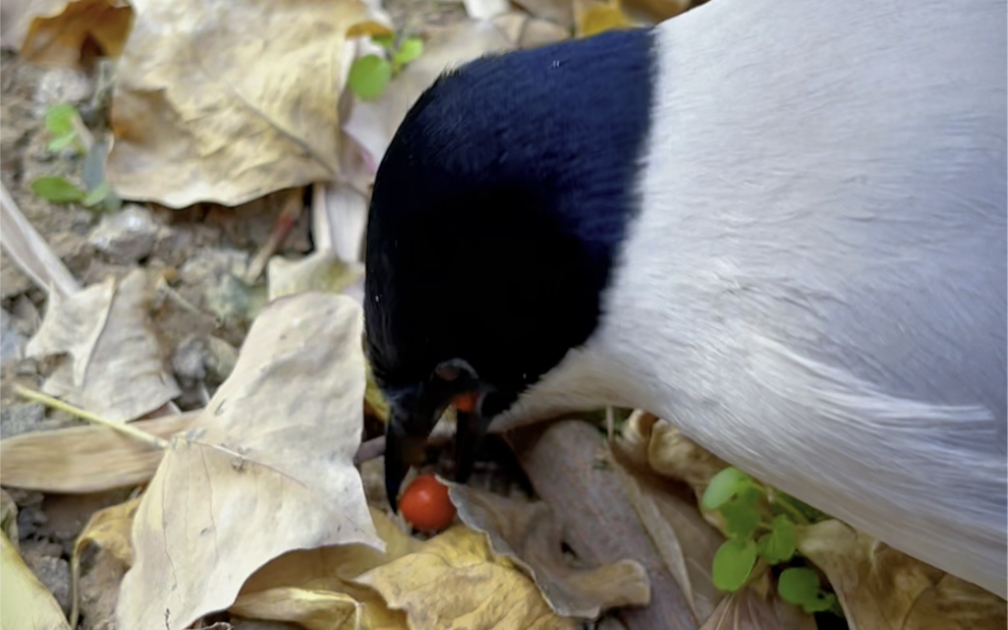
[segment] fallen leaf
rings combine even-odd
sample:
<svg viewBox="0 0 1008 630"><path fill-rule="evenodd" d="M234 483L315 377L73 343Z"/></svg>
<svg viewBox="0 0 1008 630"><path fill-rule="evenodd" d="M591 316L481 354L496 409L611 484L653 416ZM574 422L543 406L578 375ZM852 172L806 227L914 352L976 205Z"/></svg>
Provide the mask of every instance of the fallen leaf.
<svg viewBox="0 0 1008 630"><path fill-rule="evenodd" d="M363 328L361 307L348 297L303 292L268 304L253 323L234 369L188 433L175 439L143 497L132 529L136 561L123 580L117 612L118 627L181 629L203 615L231 607L246 579L266 562L291 550L354 543L382 548L366 506L362 482L352 462L361 440L365 369L361 338Z"/></svg>
<svg viewBox="0 0 1008 630"><path fill-rule="evenodd" d="M109 428L98 426L83 426L24 434L0 441L0 476L5 486L55 493L89 493L147 483L153 476L164 455L164 451L124 436ZM189 429L198 416L198 411L131 423L135 428L166 439Z"/></svg>
<svg viewBox="0 0 1008 630"><path fill-rule="evenodd" d="M467 525L488 535L490 544L495 554L509 558L532 579L554 612L565 617L596 618L605 610L630 605L646 605L650 600L650 585L646 571L638 562L626 560L593 568L572 568L566 560L562 550L562 527L549 505L541 501L527 502L504 498L478 489L456 484L448 484L451 499L458 509L459 518Z"/></svg>
<svg viewBox="0 0 1008 630"><path fill-rule="evenodd" d="M78 292L80 287L77 281L59 258L22 213L4 185L0 184L0 222L4 227L0 234L0 243L8 254L17 264L36 284L39 288L48 293L58 293L61 298L66 298Z"/></svg>
<svg viewBox="0 0 1008 630"><path fill-rule="evenodd" d="M547 20L555 23L569 32L574 28L574 5L572 0L513 0L516 5L522 8L533 16Z"/></svg>
<svg viewBox="0 0 1008 630"><path fill-rule="evenodd" d="M111 421L124 422L134 420L158 409L181 393L173 377L166 371L161 349L152 329L148 308L150 293L145 270L135 269L119 283L112 279L79 292L66 299L58 298L52 300L39 330L26 347L27 356L39 357L66 353L70 357L46 380L43 391Z"/></svg>
<svg viewBox="0 0 1008 630"><path fill-rule="evenodd" d="M158 202L178 209L204 200L233 206L274 191L334 179L339 171L339 101L347 68L347 31L371 19L365 5L357 0L295 0L279 3L263 0L216 2L161 0L137 0L137 20L119 64L111 114L115 142L106 162L108 180L123 198Z"/></svg>
<svg viewBox="0 0 1008 630"><path fill-rule="evenodd" d="M19 541L17 520L18 512L18 508L13 498L4 490L0 490L0 529L11 543L15 551L19 553Z"/></svg>
<svg viewBox="0 0 1008 630"><path fill-rule="evenodd" d="M606 31L624 29L633 26L633 22L623 11L618 0L574 0L575 34L580 37L589 37Z"/></svg>
<svg viewBox="0 0 1008 630"><path fill-rule="evenodd" d="M724 536L703 518L694 504L687 501L667 483L644 470L635 469L620 462L618 451L614 451L614 470L623 482L628 498L662 561L677 581L696 618L702 620L710 616L723 595L712 583L712 565L715 554L724 541Z"/></svg>
<svg viewBox="0 0 1008 630"><path fill-rule="evenodd" d="M410 630L525 630L572 629L577 626L573 619L560 617L553 613L533 582L510 561L496 556L490 551L485 534L457 524L427 542L422 550L371 570L356 579L358 583L369 586L379 592L391 608L406 611Z"/></svg>
<svg viewBox="0 0 1008 630"><path fill-rule="evenodd" d="M508 0L462 0L468 17L479 20L487 20L508 11Z"/></svg>
<svg viewBox="0 0 1008 630"><path fill-rule="evenodd" d="M79 614L80 598L80 567L82 554L91 545L96 545L105 554L121 565L121 571L112 570L111 575L118 575L121 580L122 572L133 563L133 552L130 534L132 523L140 501L139 497L123 503L105 508L94 513L78 536L70 559L72 603L71 622L75 626ZM113 585L118 592L118 582Z"/></svg>
<svg viewBox="0 0 1008 630"><path fill-rule="evenodd" d="M371 513L377 532L385 543L385 552L362 545L344 545L292 551L269 562L248 579L235 603L229 610L233 614L260 619L295 622L313 630L317 628L331 630L361 626L373 630L406 630L406 616L400 611L390 610L378 593L371 589L354 583L352 579L366 571L422 549L423 543L411 537L383 513L371 507Z"/></svg>
<svg viewBox="0 0 1008 630"><path fill-rule="evenodd" d="M946 574L836 520L827 520L811 526L798 528L798 549L826 574L843 608L851 630L957 630L1004 629L1008 620L1005 600L973 585Z"/></svg>
<svg viewBox="0 0 1008 630"><path fill-rule="evenodd" d="M382 97L373 101L358 101L354 103L352 112L343 127L344 131L356 141L365 155L365 159L376 165L380 162L394 134L408 111L420 96L442 72L487 53L505 51L513 47L492 22L472 20L459 24L443 36L427 44L423 55L405 67L397 77L391 81Z"/></svg>
<svg viewBox="0 0 1008 630"><path fill-rule="evenodd" d="M570 31L550 21L533 17L521 11L510 11L494 17L492 21L513 46L524 49L528 49L561 41L568 39L571 35Z"/></svg>
<svg viewBox="0 0 1008 630"><path fill-rule="evenodd" d="M5 2L3 38L5 43L19 50L19 57L24 61L40 65L81 68L81 54L86 41L96 42L104 56L115 58L120 55L130 31L133 14L131 5L123 0L46 0L29 2Z"/></svg>
<svg viewBox="0 0 1008 630"><path fill-rule="evenodd" d="M339 258L348 263L361 262L363 238L367 221L368 205L364 194L352 186L342 183L329 182L315 185L313 190L312 205L312 232L313 240L318 251L333 251ZM350 165L359 172L365 171L359 158L356 166ZM373 179L373 173L367 173L364 178L368 182ZM356 147L356 143L350 140L346 144ZM349 169L345 165L344 174Z"/></svg>
<svg viewBox="0 0 1008 630"><path fill-rule="evenodd" d="M622 0L622 4L626 10L646 13L649 17L657 22L664 21L689 9L695 4L694 0Z"/></svg>
<svg viewBox="0 0 1008 630"><path fill-rule="evenodd" d="M0 614L0 627L7 629L69 630L70 627L59 604L53 596L26 565L5 534L0 534Z"/></svg>
<svg viewBox="0 0 1008 630"><path fill-rule="evenodd" d="M334 251L318 250L297 261L291 261L279 256L272 257L267 268L267 282L270 301L280 297L310 291L314 291L339 294L363 276L363 267L358 264L347 264Z"/></svg>
<svg viewBox="0 0 1008 630"><path fill-rule="evenodd" d="M627 420L614 443L614 449L636 466L651 470L659 475L681 481L689 485L699 501L712 477L729 465L681 434L672 424L649 413L636 411Z"/></svg>
<svg viewBox="0 0 1008 630"><path fill-rule="evenodd" d="M750 587L726 596L699 630L817 630L817 625L813 616L806 614L797 607L786 603L778 597L758 591L767 589L759 589Z"/></svg>

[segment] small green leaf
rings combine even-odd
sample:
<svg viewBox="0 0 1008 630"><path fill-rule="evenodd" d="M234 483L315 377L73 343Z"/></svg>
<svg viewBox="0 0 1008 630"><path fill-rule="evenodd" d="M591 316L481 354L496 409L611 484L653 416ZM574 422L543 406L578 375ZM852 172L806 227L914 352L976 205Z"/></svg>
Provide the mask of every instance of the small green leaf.
<svg viewBox="0 0 1008 630"><path fill-rule="evenodd" d="M783 570L778 579L778 592L784 601L801 606L808 614L832 609L836 603L835 595L826 592L821 589L818 573L813 569L801 567L794 567Z"/></svg>
<svg viewBox="0 0 1008 630"><path fill-rule="evenodd" d="M745 500L739 497L721 506L719 511L724 519L725 531L728 536L747 538L751 537L759 525L761 520L760 512L755 502Z"/></svg>
<svg viewBox="0 0 1008 630"><path fill-rule="evenodd" d="M412 37L405 40L393 57L393 65L400 67L418 58L423 52L424 48L424 44L423 40L417 37Z"/></svg>
<svg viewBox="0 0 1008 630"><path fill-rule="evenodd" d="M763 558L772 565L789 561L796 551L795 525L788 516L780 515L774 518L771 524L771 532L761 537L757 542L758 551Z"/></svg>
<svg viewBox="0 0 1008 630"><path fill-rule="evenodd" d="M724 591L733 592L742 587L746 582L755 564L757 552L755 543L750 539L730 539L723 543L716 553L713 560L712 573L713 582L716 587Z"/></svg>
<svg viewBox="0 0 1008 630"><path fill-rule="evenodd" d="M729 501L743 489L752 484L751 477L734 467L729 467L722 470L712 477L703 495L701 502L703 507L708 510L715 510Z"/></svg>
<svg viewBox="0 0 1008 630"><path fill-rule="evenodd" d="M48 150L52 152L57 152L63 150L77 139L77 134L71 131L70 133L61 135L52 140L47 146Z"/></svg>
<svg viewBox="0 0 1008 630"><path fill-rule="evenodd" d="M371 38L373 42L389 50L391 50L394 45L395 41L395 35L376 35Z"/></svg>
<svg viewBox="0 0 1008 630"><path fill-rule="evenodd" d="M354 61L349 74L348 83L352 91L361 99L368 100L376 98L382 94L392 75L392 68L388 61L376 55L367 55Z"/></svg>
<svg viewBox="0 0 1008 630"><path fill-rule="evenodd" d="M50 107L45 114L45 126L50 133L55 136L62 136L67 134L74 133L73 119L78 116L77 110L72 106L68 104L59 104Z"/></svg>
<svg viewBox="0 0 1008 630"><path fill-rule="evenodd" d="M87 195L80 203L86 207L92 207L104 201L112 192L111 186L106 182L102 182L89 193Z"/></svg>
<svg viewBox="0 0 1008 630"><path fill-rule="evenodd" d="M86 196L86 192L62 177L48 176L39 178L33 181L31 185L32 191L39 197L57 203L68 203L81 201Z"/></svg>

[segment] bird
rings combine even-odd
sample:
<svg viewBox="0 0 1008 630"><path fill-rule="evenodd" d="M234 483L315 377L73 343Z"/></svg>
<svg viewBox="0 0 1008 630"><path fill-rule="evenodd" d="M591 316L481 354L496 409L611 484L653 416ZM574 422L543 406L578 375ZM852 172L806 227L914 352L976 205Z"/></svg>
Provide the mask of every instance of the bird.
<svg viewBox="0 0 1008 630"><path fill-rule="evenodd" d="M934 0L904 1L714 0L659 23L481 57L447 70L419 97L397 129L376 173L365 236L365 348L377 383L391 405L385 456L386 490L394 510L399 487L442 411L454 404L458 410L456 478L469 476L473 445L498 425L611 406L649 410L725 461L904 553L1005 598L1006 594L1006 432L1006 217L1006 6L1003 0L978 0L953 6Z"/></svg>

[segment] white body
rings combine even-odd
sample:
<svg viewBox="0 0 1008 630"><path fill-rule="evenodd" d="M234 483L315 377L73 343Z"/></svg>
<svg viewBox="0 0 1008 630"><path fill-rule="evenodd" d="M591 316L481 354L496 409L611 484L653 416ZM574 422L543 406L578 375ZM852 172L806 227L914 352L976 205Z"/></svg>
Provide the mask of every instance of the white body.
<svg viewBox="0 0 1008 630"><path fill-rule="evenodd" d="M609 403L646 408L677 424L684 433L734 465L918 558L1006 597L1006 163L1006 2L978 0L953 6L936 0L900 1L717 0L659 26L661 63L652 133L639 185L644 209L631 230L606 303L604 322L585 348L574 352L493 426L497 430L548 413Z"/></svg>

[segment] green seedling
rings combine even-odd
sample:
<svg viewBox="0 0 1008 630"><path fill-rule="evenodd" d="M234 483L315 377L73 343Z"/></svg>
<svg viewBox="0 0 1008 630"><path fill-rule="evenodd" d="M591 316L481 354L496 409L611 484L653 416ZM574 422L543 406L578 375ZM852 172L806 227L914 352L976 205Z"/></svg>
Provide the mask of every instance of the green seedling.
<svg viewBox="0 0 1008 630"><path fill-rule="evenodd" d="M706 510L719 513L727 539L718 550L713 561L712 577L716 588L730 592L738 591L747 584L759 559L771 566L786 565L796 558L797 550L796 527L826 518L825 515L793 498L767 488L744 472L728 466L711 479L701 499L701 506ZM785 567L778 580L778 592L784 600L802 607L808 613L828 611L842 615L836 596L821 588L819 572L807 567Z"/></svg>
<svg viewBox="0 0 1008 630"><path fill-rule="evenodd" d="M423 40L417 37L404 38L397 48L395 36L391 35L372 36L372 41L383 47L383 53L366 55L355 60L351 68L348 79L348 85L355 95L364 100L372 100L381 96L392 78L398 75L406 65L420 56L424 48Z"/></svg>

